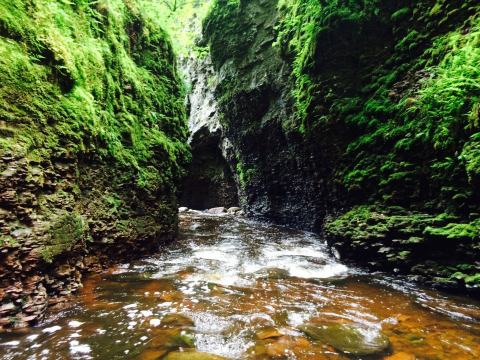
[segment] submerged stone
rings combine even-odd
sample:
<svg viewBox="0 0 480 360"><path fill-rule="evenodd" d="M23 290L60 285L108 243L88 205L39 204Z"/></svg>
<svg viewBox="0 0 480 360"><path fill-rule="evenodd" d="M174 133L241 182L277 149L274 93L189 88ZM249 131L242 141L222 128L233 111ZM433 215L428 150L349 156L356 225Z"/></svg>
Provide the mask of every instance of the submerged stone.
<svg viewBox="0 0 480 360"><path fill-rule="evenodd" d="M356 326L344 324L304 324L298 328L312 339L330 345L339 351L350 354L360 356L372 355L381 353L385 351L389 348L390 344L388 337L379 332L373 333L364 331Z"/></svg>
<svg viewBox="0 0 480 360"><path fill-rule="evenodd" d="M273 327L267 327L261 329L256 332L256 337L260 340L268 339L271 338L275 338L283 336L283 335L277 328Z"/></svg>
<svg viewBox="0 0 480 360"><path fill-rule="evenodd" d="M194 321L189 317L185 315L179 314L166 314L161 320L161 324L162 326L171 327L193 327L194 325Z"/></svg>
<svg viewBox="0 0 480 360"><path fill-rule="evenodd" d="M172 352L167 355L164 359L167 360L226 360L227 358L217 355L208 353L193 351L185 351L181 352Z"/></svg>
<svg viewBox="0 0 480 360"><path fill-rule="evenodd" d="M273 359L280 359L291 358L287 356L297 352L302 353L306 349L310 348L311 346L310 342L306 339L302 337L292 336L285 336L281 335L283 336L261 340L259 342L249 349L249 352L255 354L255 358L266 359L264 358Z"/></svg>
<svg viewBox="0 0 480 360"><path fill-rule="evenodd" d="M391 356L385 357L384 360L414 360L416 359L415 355L404 352L400 352Z"/></svg>
<svg viewBox="0 0 480 360"><path fill-rule="evenodd" d="M105 280L113 281L118 282L129 282L146 281L151 279L152 274L147 272L124 272L126 273L122 273L107 275L104 276Z"/></svg>
<svg viewBox="0 0 480 360"><path fill-rule="evenodd" d="M167 350L161 349L148 349L144 351L138 356L138 360L155 360L162 359L168 352Z"/></svg>
<svg viewBox="0 0 480 360"><path fill-rule="evenodd" d="M152 333L152 338L149 344L150 348L157 350L175 351L182 348L182 349L195 348L195 342L193 333L189 331L177 329L155 329Z"/></svg>
<svg viewBox="0 0 480 360"><path fill-rule="evenodd" d="M290 277L289 271L284 269L278 268L271 268L264 270L265 273L267 278L270 279L275 280L282 279L286 279Z"/></svg>

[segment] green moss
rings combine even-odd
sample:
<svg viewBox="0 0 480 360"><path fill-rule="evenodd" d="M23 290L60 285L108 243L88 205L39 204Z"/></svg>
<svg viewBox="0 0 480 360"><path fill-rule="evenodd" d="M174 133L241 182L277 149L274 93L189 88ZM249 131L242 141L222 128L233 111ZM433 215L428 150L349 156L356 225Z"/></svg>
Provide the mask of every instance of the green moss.
<svg viewBox="0 0 480 360"><path fill-rule="evenodd" d="M367 23L374 17L379 16L377 0L364 0L344 2L340 1L325 1L309 0L307 1L286 1L280 3L281 19L278 29L278 36L276 45L282 49L283 53L287 54L293 58L293 68L292 75L295 81L293 92L296 108L296 124L299 124L298 130L304 134L309 131L308 117L312 110L317 96L325 96L327 92L319 88L312 73L319 58L319 40L330 38L334 32L338 42L350 42L353 34L361 32L362 24Z"/></svg>
<svg viewBox="0 0 480 360"><path fill-rule="evenodd" d="M401 21L401 20L406 18L407 16L411 14L411 10L409 7L405 7L403 8L402 8L393 13L391 17L391 20L395 22Z"/></svg>
<svg viewBox="0 0 480 360"><path fill-rule="evenodd" d="M253 177L256 173L256 169L252 167L249 167L246 165L239 159L237 159L237 163L236 168L237 175L240 182L240 186L244 189L246 189L246 188L251 181Z"/></svg>
<svg viewBox="0 0 480 360"><path fill-rule="evenodd" d="M470 223L450 223L442 227L427 227L424 232L426 234L431 236L447 238L447 239L466 240L475 240L480 241L480 220L476 220Z"/></svg>
<svg viewBox="0 0 480 360"><path fill-rule="evenodd" d="M145 3L141 1L62 2L45 0L0 2L0 116L10 134L0 142L0 153L14 151L37 161L48 158L77 155L110 159L130 169L140 187L157 188L171 183L182 170L183 164L188 157L182 89L176 76L173 53L167 36L160 28L154 13L145 11Z"/></svg>
<svg viewBox="0 0 480 360"><path fill-rule="evenodd" d="M82 217L75 213L68 213L59 217L58 217L48 230L49 236L49 240L42 246L41 254L44 260L51 263L56 256L66 251L70 250L83 238L86 228Z"/></svg>
<svg viewBox="0 0 480 360"><path fill-rule="evenodd" d="M1 236L0 234L0 246L2 246L15 247L20 245L16 239L11 236L2 234Z"/></svg>
<svg viewBox="0 0 480 360"><path fill-rule="evenodd" d="M479 67L479 14L480 6L473 1L467 1L459 11L458 5L440 1L433 6L427 2L417 2L407 7L397 3L361 0L347 1L290 1L280 2L277 46L292 65L293 96L295 100L294 121L288 125L304 135L306 141L321 141L324 133L341 128L349 135L335 180L355 194L362 192L364 202L381 199L390 204L404 204L407 198L414 207L427 208L435 207L447 211L462 211L476 206L471 195L479 182L478 140L479 124ZM422 181L430 183L430 189L426 191Z"/></svg>
<svg viewBox="0 0 480 360"><path fill-rule="evenodd" d="M213 64L218 69L228 59L234 59L239 63L247 53L255 39L256 33L256 28L251 26L252 15L250 13L246 19L242 11L242 4L239 0L216 0L213 3L203 23L203 33L208 41L215 43L222 43L221 47L214 46L210 48Z"/></svg>
<svg viewBox="0 0 480 360"><path fill-rule="evenodd" d="M124 204L122 200L115 194L107 194L104 196L104 200L107 205L111 209L108 211L112 214L115 214L121 211L121 209Z"/></svg>
<svg viewBox="0 0 480 360"><path fill-rule="evenodd" d="M201 57L206 55L204 47L197 46L196 42L200 35L202 22L211 7L212 0L169 0L165 1L149 0L142 0L142 5L147 13L155 14L157 20L161 25L171 36L174 49L177 54L184 57L193 56ZM170 5L176 3L176 8Z"/></svg>
<svg viewBox="0 0 480 360"><path fill-rule="evenodd" d="M339 248L344 256L352 258L358 257L382 268L395 268L426 277L435 282L449 286L457 285L466 286L479 286L478 275L479 269L476 263L478 249L480 248L480 220L476 219L469 222L461 222L459 217L449 214L434 215L409 211L399 207L387 207L378 205L356 206L346 213L336 218L328 220L325 225L325 234L329 242Z"/></svg>

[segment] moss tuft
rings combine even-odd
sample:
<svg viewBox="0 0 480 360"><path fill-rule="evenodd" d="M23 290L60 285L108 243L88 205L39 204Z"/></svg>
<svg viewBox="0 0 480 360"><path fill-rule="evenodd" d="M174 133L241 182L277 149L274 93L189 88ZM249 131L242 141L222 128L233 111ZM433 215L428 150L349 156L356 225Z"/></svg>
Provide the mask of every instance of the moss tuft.
<svg viewBox="0 0 480 360"><path fill-rule="evenodd" d="M72 249L77 243L81 241L85 233L86 227L82 217L75 213L68 213L59 217L50 227L48 231L49 233L49 240L42 246L41 255L45 261L51 263L56 256L64 252Z"/></svg>

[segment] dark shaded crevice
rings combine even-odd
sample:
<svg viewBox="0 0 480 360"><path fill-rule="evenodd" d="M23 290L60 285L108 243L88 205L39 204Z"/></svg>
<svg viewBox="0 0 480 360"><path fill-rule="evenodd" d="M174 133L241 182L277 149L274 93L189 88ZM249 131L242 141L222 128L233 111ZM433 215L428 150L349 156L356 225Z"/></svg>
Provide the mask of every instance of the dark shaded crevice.
<svg viewBox="0 0 480 360"><path fill-rule="evenodd" d="M220 145L221 138L219 133L211 134L207 128L204 128L195 133L191 143L192 151L192 162L189 167L187 177L183 180L180 189L179 203L183 206L200 210L216 207L229 207L238 206L239 201L234 176L227 162L223 156Z"/></svg>

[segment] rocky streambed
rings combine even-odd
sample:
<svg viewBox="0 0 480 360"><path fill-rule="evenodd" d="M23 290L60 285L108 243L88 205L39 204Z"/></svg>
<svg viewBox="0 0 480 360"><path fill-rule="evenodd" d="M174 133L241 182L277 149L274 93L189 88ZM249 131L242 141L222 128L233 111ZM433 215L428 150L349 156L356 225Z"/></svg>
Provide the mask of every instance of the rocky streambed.
<svg viewBox="0 0 480 360"><path fill-rule="evenodd" d="M334 258L323 241L312 233L296 231L252 221L219 210L203 213L184 210L180 216L180 236L178 241L166 247L159 253L115 267L104 273L87 277L81 294L67 311L52 313L36 328L0 333L0 359L203 359L384 359L393 360L416 359L478 359L480 355L480 304L469 298L446 296L379 273L367 273L346 266Z"/></svg>

